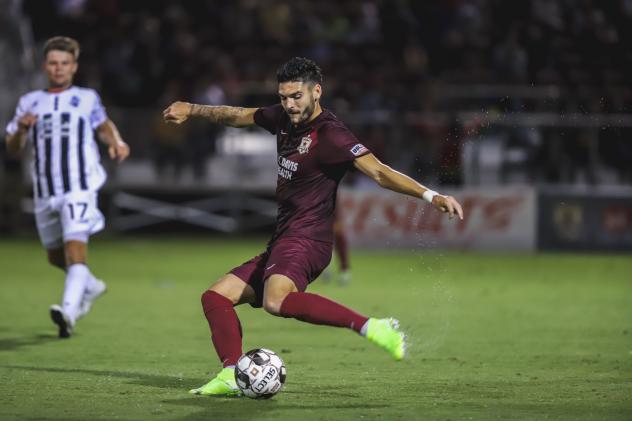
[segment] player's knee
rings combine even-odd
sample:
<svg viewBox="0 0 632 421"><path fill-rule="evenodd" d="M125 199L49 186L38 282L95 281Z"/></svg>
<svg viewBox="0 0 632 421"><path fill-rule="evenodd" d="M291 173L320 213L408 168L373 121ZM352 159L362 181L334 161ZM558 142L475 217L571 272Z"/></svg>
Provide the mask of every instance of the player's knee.
<svg viewBox="0 0 632 421"><path fill-rule="evenodd" d="M263 307L265 311L273 315L277 316L281 316L281 306L284 299L279 299L275 297L265 297L263 301Z"/></svg>
<svg viewBox="0 0 632 421"><path fill-rule="evenodd" d="M87 246L85 242L74 241L70 241L65 243L64 247L65 255L65 262L67 266L75 264L86 264Z"/></svg>
<svg viewBox="0 0 632 421"><path fill-rule="evenodd" d="M215 293L224 298L232 302L233 305L237 304L237 299L231 294L224 291L215 289L214 286L207 290L202 293L202 299L207 293L211 292Z"/></svg>
<svg viewBox="0 0 632 421"><path fill-rule="evenodd" d="M241 297L243 293L243 290L227 280L223 278L211 286L207 291L212 291L231 301L235 305L240 303Z"/></svg>

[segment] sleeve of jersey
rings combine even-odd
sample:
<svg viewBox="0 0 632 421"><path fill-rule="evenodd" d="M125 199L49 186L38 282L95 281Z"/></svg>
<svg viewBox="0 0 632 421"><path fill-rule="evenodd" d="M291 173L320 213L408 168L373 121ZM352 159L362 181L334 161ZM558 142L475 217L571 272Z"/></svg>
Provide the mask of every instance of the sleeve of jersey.
<svg viewBox="0 0 632 421"><path fill-rule="evenodd" d="M278 125L282 114L284 112L282 106L279 104L273 106L265 107L260 108L255 112L254 117L255 124L263 128L268 131L272 134L277 134Z"/></svg>
<svg viewBox="0 0 632 421"><path fill-rule="evenodd" d="M95 129L107 120L107 115L105 109L102 104L99 96L95 91L94 93L95 97L93 106L91 111L90 118L90 122L92 129Z"/></svg>
<svg viewBox="0 0 632 421"><path fill-rule="evenodd" d="M321 149L321 162L328 164L335 164L351 162L357 158L370 153L370 150L360 143L353 133L347 127L335 125L337 126L326 126L319 135L319 143L324 145L325 147Z"/></svg>
<svg viewBox="0 0 632 421"><path fill-rule="evenodd" d="M18 121L27 111L25 103L25 98L23 97L19 100L13 119L6 125L6 133L10 135L15 134L18 130Z"/></svg>

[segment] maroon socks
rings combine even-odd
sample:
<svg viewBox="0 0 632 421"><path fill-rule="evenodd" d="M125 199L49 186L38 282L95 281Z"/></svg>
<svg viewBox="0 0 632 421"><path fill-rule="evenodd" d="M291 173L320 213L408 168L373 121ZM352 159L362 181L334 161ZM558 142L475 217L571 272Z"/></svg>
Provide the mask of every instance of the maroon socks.
<svg viewBox="0 0 632 421"><path fill-rule="evenodd" d="M220 359L224 367L235 365L242 353L242 335L241 326L237 315L230 300L219 294L213 291L208 290L203 293L201 298L203 309L211 331L213 344Z"/></svg>
<svg viewBox="0 0 632 421"><path fill-rule="evenodd" d="M309 323L315 324L349 328L359 333L362 327L368 319L367 318L344 306L319 295L305 292L294 292L287 295L281 306L280 312L281 316L288 318L294 318Z"/></svg>
<svg viewBox="0 0 632 421"><path fill-rule="evenodd" d="M242 353L242 334L240 322L231 301L223 296L213 291L207 290L202 295L201 299L205 316L209 324L213 344L224 367L235 365ZM368 319L352 310L342 305L316 294L301 292L294 292L287 295L281 306L281 316L288 318L294 318L312 324L324 325L349 328L359 333Z"/></svg>

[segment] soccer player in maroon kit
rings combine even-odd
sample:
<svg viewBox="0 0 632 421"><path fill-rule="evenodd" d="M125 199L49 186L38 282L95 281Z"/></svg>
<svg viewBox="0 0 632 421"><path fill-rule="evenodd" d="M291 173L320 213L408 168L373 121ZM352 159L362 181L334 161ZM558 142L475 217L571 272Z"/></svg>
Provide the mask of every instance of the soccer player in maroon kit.
<svg viewBox="0 0 632 421"><path fill-rule="evenodd" d="M202 306L211 331L212 342L224 367L216 377L201 387L190 391L195 394L223 396L240 394L234 378L234 367L242 352L242 334L240 322L233 307L244 303L263 308L272 315L297 319L308 323L348 328L365 337L391 354L394 359L401 360L405 352L405 338L396 320L369 318L322 296L305 291L310 282L317 278L331 260L336 193L340 179L353 166L376 181L381 187L426 200L440 211L463 218L462 207L453 197L438 194L382 163L365 147L356 138L335 115L320 106L322 76L320 68L311 60L296 57L286 62L277 71L279 104L261 108L248 108L225 106L207 106L176 101L163 112L166 121L180 124L191 117L202 117L216 123L234 127L257 125L277 136L278 170L277 190L278 212L276 230L265 251L222 277L201 295Z"/></svg>
<svg viewBox="0 0 632 421"><path fill-rule="evenodd" d="M333 251L338 259L338 265L339 271L337 275L337 281L340 286L345 286L349 284L351 280L351 271L349 255L349 245L346 232L341 214L342 212L339 201L337 201L336 209L334 213L333 232L334 239L333 244ZM326 283L331 280L333 268L327 267L323 272L320 278Z"/></svg>

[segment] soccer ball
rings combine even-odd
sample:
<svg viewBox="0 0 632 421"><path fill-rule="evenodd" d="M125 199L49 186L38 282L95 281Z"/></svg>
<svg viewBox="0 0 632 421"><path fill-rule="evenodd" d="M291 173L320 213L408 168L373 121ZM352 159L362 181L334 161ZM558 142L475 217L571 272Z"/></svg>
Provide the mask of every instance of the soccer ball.
<svg viewBox="0 0 632 421"><path fill-rule="evenodd" d="M286 379L286 369L281 358L271 350L262 348L250 350L240 357L235 368L235 376L236 382L239 388L245 396L256 399L269 399L280 391Z"/></svg>

